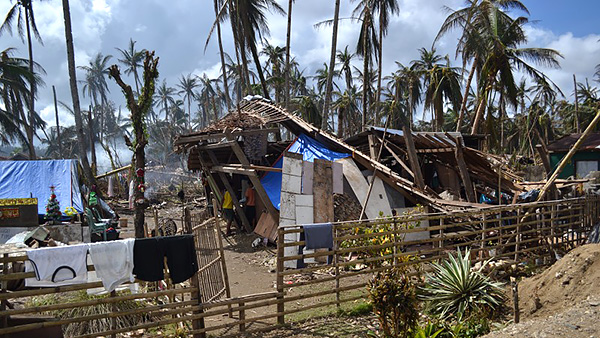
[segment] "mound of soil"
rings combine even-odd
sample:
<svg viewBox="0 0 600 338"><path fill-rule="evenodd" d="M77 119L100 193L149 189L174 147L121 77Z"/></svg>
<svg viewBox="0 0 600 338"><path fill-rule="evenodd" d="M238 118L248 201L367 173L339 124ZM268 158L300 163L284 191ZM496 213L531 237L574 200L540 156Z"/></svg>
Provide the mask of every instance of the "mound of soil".
<svg viewBox="0 0 600 338"><path fill-rule="evenodd" d="M560 312L567 308L589 299L598 294L600 290L600 244L587 244L574 249L541 274L525 279L519 283L519 294L521 314L522 318L546 316Z"/></svg>

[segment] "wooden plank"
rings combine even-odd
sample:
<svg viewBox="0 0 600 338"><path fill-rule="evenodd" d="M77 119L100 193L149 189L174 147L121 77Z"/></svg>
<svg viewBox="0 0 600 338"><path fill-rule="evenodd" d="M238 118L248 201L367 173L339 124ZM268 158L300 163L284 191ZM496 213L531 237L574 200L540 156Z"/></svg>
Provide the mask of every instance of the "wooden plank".
<svg viewBox="0 0 600 338"><path fill-rule="evenodd" d="M316 159L314 161L313 190L313 221L317 223L333 222L334 218L333 193L333 176L332 163L326 160Z"/></svg>
<svg viewBox="0 0 600 338"><path fill-rule="evenodd" d="M233 206L237 215L238 215L241 220L242 224L248 233L252 233L252 229L235 193L235 189L231 185L226 175L222 172L218 172L218 174L227 191L228 191L231 196L233 202ZM212 151L208 151L209 156L213 162L214 165L218 165L218 161L217 161L216 157Z"/></svg>
<svg viewBox="0 0 600 338"><path fill-rule="evenodd" d="M412 132L409 127L403 125L403 133L405 141L407 148L410 166L411 166L414 178L414 182L420 189L424 190L425 186L424 180L422 174L418 158L412 136Z"/></svg>
<svg viewBox="0 0 600 338"><path fill-rule="evenodd" d="M176 146L182 145L188 143L193 143L208 140L217 139L221 139L226 137L226 133L212 133L204 135L196 135L182 136L177 139L174 144ZM233 132L229 133L235 137L238 136L252 135L264 133L275 133L279 132L279 128L270 128L266 129L256 129Z"/></svg>
<svg viewBox="0 0 600 338"><path fill-rule="evenodd" d="M388 144L388 142L383 142L384 146L386 149L394 158L403 168L413 179L414 181L414 174L412 171L404 161L400 159L398 155L394 152Z"/></svg>
<svg viewBox="0 0 600 338"><path fill-rule="evenodd" d="M249 176L257 174L255 173L257 172L253 169L246 169L241 167L229 166L220 166L216 165L218 166L213 166L209 169L215 172L227 173L234 174Z"/></svg>
<svg viewBox="0 0 600 338"><path fill-rule="evenodd" d="M462 144L462 136L458 136L456 140L456 147L455 156L457 163L461 179L463 182L468 202L474 203L477 201L467 167L465 163L464 158Z"/></svg>
<svg viewBox="0 0 600 338"><path fill-rule="evenodd" d="M248 176L254 187L257 194L263 203L268 212L277 217L278 213L277 209L273 205L271 201L263 187L257 174L256 175L256 171ZM227 133L226 136L228 140L233 143L230 144L231 148L241 164L249 167L250 163L238 143L234 138L234 137L231 133Z"/></svg>

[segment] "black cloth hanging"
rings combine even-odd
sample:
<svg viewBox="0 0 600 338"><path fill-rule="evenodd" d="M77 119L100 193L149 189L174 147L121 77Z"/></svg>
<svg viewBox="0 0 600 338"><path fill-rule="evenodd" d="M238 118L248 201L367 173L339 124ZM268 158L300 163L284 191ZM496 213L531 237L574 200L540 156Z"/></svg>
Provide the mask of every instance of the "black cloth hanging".
<svg viewBox="0 0 600 338"><path fill-rule="evenodd" d="M192 277L198 270L198 266L194 240L193 235L179 235L175 236L136 239L134 247L134 266L133 273L138 279L146 281L158 281L164 279L164 258L166 255L170 276L173 283L180 283Z"/></svg>

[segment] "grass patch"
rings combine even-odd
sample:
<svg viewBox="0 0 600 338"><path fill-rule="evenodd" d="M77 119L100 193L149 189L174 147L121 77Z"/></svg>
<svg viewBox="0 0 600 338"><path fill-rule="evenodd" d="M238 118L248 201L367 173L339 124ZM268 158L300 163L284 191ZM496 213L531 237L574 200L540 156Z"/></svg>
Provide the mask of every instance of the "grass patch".
<svg viewBox="0 0 600 338"><path fill-rule="evenodd" d="M373 305L368 302L363 301L353 305L350 309L344 309L340 308L337 315L344 316L357 317L366 315L371 314L373 310L372 306Z"/></svg>

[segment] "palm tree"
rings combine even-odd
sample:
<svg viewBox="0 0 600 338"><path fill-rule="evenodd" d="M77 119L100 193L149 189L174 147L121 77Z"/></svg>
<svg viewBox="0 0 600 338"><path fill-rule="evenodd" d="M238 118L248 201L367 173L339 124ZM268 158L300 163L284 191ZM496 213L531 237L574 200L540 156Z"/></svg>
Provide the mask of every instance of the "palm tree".
<svg viewBox="0 0 600 338"><path fill-rule="evenodd" d="M202 120L201 125L206 126L208 125L210 109L214 112L215 123L219 118L220 105L221 106L219 98L220 90L217 85L219 81L218 79L210 79L205 73L200 77L198 77L199 82L200 92L196 96L203 112L201 120Z"/></svg>
<svg viewBox="0 0 600 338"><path fill-rule="evenodd" d="M490 92L498 83L502 92L506 93L505 98L513 107L517 107L517 89L513 73L514 68L524 72L535 80L545 76L525 61L531 61L539 65L544 65L550 67L560 67L557 58L562 56L555 50L543 48L518 48L519 45L527 42L523 27L528 21L524 16L511 21L503 20L505 15L498 9L494 7L490 12L488 19L485 23L486 29L485 41L486 51L485 58L482 58L482 63L478 86L481 93L471 132L473 134L477 133L479 124L487 103Z"/></svg>
<svg viewBox="0 0 600 338"><path fill-rule="evenodd" d="M22 133L20 128L23 123L21 115L25 113L23 106L30 96L29 85L36 76L29 71L29 60L11 56L13 49L9 48L0 53L0 98L3 105L0 110L0 143L8 144L13 140L19 140L23 145L28 145L28 140L26 135Z"/></svg>
<svg viewBox="0 0 600 338"><path fill-rule="evenodd" d="M463 61L463 71L468 62L472 61L472 65L467 80L464 93L456 130L459 131L462 127L463 116L466 108L468 94L470 90L472 80L476 70L481 68L481 60L486 53L485 43L483 37L486 33L486 27L485 23L490 12L498 8L505 10L520 10L528 14L527 8L518 0L467 0L465 8L454 11L449 8L446 8L450 13L441 27L433 43L438 41L444 35L456 28L460 28L463 30L456 50L457 57L460 53ZM507 15L503 15L503 20L511 19Z"/></svg>
<svg viewBox="0 0 600 338"><path fill-rule="evenodd" d="M167 86L166 80L163 80L161 84L157 89L157 92L154 97L155 103L159 105L161 104L163 105L162 109L165 114L165 122L169 123L169 105L174 103L174 96L176 92L175 88Z"/></svg>
<svg viewBox="0 0 600 338"><path fill-rule="evenodd" d="M181 90L179 90L178 94L184 94L183 97L184 101L187 101L188 107L188 129L190 132L192 128L191 123L192 118L191 117L191 99L195 99L195 95L194 91L197 86L198 88L197 78L190 73L186 76L182 75L177 86Z"/></svg>
<svg viewBox="0 0 600 338"><path fill-rule="evenodd" d="M379 48L378 34L374 24L373 16L374 0L360 0L353 12L353 17L358 17L361 22L361 26L358 43L357 44L357 54L363 57L363 69L362 73L363 77L362 100L363 107L362 122L362 129L365 130L366 121L366 117L369 111L369 98L371 94L370 89L371 89L370 68L372 62L371 55L376 52Z"/></svg>
<svg viewBox="0 0 600 338"><path fill-rule="evenodd" d="M270 77L266 80L273 86L275 95L275 101L280 102L283 92L282 84L284 84L285 80L282 76L282 70L285 66L284 65L284 60L285 48L277 46L273 46L267 42L260 54L267 56L266 68L271 67Z"/></svg>
<svg viewBox="0 0 600 338"><path fill-rule="evenodd" d="M330 107L329 107L331 99L332 86L335 67L337 44L338 24L339 18L340 0L336 0L335 3L334 15L333 24L332 41L330 61L329 66L330 71L327 78L326 84L325 101L323 107L323 115L321 128L326 130L328 127L328 118Z"/></svg>
<svg viewBox="0 0 600 338"><path fill-rule="evenodd" d="M142 62L143 62L146 51L145 49L138 51L134 48L137 41L130 39L127 49L115 48L122 54L122 59L118 59L125 67L125 74L129 75L133 73L136 89L136 94L139 95L139 81L138 68L142 67Z"/></svg>
<svg viewBox="0 0 600 338"><path fill-rule="evenodd" d="M413 117L417 107L421 102L421 91L422 87L421 82L421 73L414 67L407 67L397 61L398 70L386 79L389 81L388 86L393 95L394 99L398 102L404 101L404 105L406 108L407 122L412 129Z"/></svg>
<svg viewBox="0 0 600 338"><path fill-rule="evenodd" d="M43 45L43 43L35 22L32 0L19 0L10 9L3 23L0 27L0 35L5 31L12 35L12 23L16 20L18 34L23 42L26 34L29 58L29 70L33 75L34 71L33 48L31 35L33 34L39 43ZM30 159L36 159L35 148L33 142L36 130L35 125L36 115L35 111L36 83L32 82L29 88L30 93L28 102L29 110L28 118L22 121L27 135L29 155ZM23 23L25 26L26 32L23 31Z"/></svg>
<svg viewBox="0 0 600 338"><path fill-rule="evenodd" d="M260 79L263 95L269 100L269 96L266 82L260 62L257 47L258 41L262 40L263 36L269 36L269 29L265 13L266 9L267 10L284 15L285 11L281 7L275 0L227 0L232 4L233 11L231 11L232 22L236 23L234 28L235 32L234 38L244 59L246 49L250 50L259 79ZM245 59L243 63L247 64Z"/></svg>
<svg viewBox="0 0 600 338"><path fill-rule="evenodd" d="M67 55L69 74L70 86L73 105L73 109L77 135L79 155L87 181L90 185L95 183L95 178L93 174L87 158L85 143L85 138L83 132L83 127L77 84L73 41L71 23L69 1L67 0L62 0L63 13L65 25L65 31Z"/></svg>
<svg viewBox="0 0 600 338"><path fill-rule="evenodd" d="M228 81L226 72L225 55L223 48L220 21L225 17L219 18L219 8L223 7L223 0L214 0L214 8L216 19L215 23L216 23L218 42L220 56L221 62L222 78L224 89L226 103L227 109L231 109L231 100L229 96Z"/></svg>
<svg viewBox="0 0 600 338"><path fill-rule="evenodd" d="M338 51L336 57L338 61L341 66L340 69L340 74L344 74L346 86L346 90L352 87L352 79L353 81L351 65L352 58L356 55L348 51L348 47L347 45L343 51Z"/></svg>
<svg viewBox="0 0 600 338"><path fill-rule="evenodd" d="M291 35L292 15L292 11L294 0L288 0L287 22L286 43L285 52L286 56L285 63L284 79L285 85L285 95L284 99L286 108L288 108L290 96L290 70L291 72L290 63Z"/></svg>
<svg viewBox="0 0 600 338"><path fill-rule="evenodd" d="M378 61L377 93L376 95L375 102L379 103L381 94L382 66L382 61L383 39L387 34L391 14L392 15L396 15L399 11L399 6L397 0L375 0L373 6L374 12L379 14L378 18L379 28L379 38Z"/></svg>

